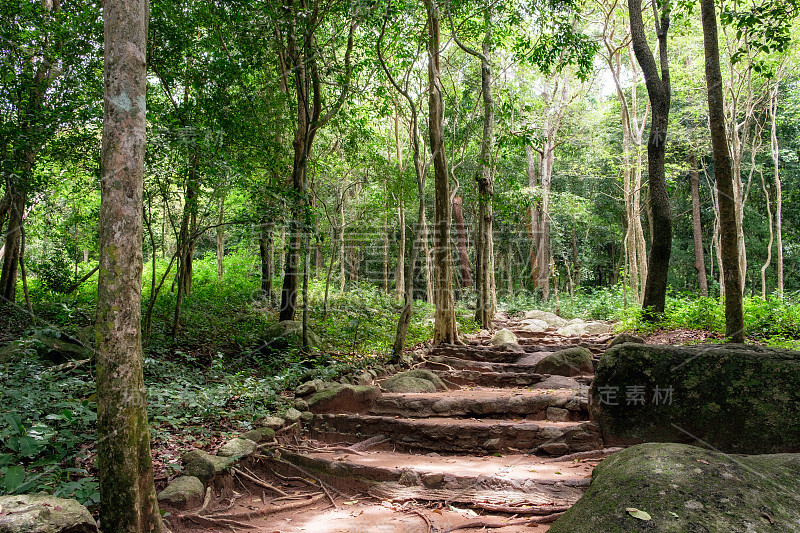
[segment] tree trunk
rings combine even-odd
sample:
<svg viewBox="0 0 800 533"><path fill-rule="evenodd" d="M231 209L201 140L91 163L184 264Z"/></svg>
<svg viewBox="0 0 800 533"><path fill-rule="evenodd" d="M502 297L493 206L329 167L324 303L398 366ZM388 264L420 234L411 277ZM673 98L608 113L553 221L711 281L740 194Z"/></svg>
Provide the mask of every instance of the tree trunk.
<svg viewBox="0 0 800 533"><path fill-rule="evenodd" d="M141 349L141 309L143 205L142 198L146 124L146 49L148 4L146 0L107 0L104 4L105 36L105 85L100 224L100 269L95 336L97 353L97 440L98 454L97 463L100 488L100 518L102 530L144 533L164 531L154 486Z"/></svg>
<svg viewBox="0 0 800 533"><path fill-rule="evenodd" d="M672 215L666 183L664 162L670 101L670 76L667 55L667 34L670 22L670 1L663 2L660 18L657 5L653 3L655 28L659 47L660 70L647 42L641 12L641 0L632 0L629 5L633 49L644 76L652 110L652 118L648 143L648 162L651 233L652 244L648 264L642 308L646 319L653 320L664 311L672 241Z"/></svg>
<svg viewBox="0 0 800 533"><path fill-rule="evenodd" d="M779 82L776 82L770 94L770 104L769 108L771 125L771 154L773 162L773 169L775 185L776 206L775 215L775 230L777 246L777 289L778 297L782 299L784 292L784 265L782 231L782 185L779 171L780 165L779 148L777 136L777 122L778 102Z"/></svg>
<svg viewBox="0 0 800 533"><path fill-rule="evenodd" d="M453 216L456 226L457 246L460 264L461 274L461 286L467 288L472 286L472 277L467 246L466 228L463 213L463 202L462 197L455 195L452 202Z"/></svg>
<svg viewBox="0 0 800 533"><path fill-rule="evenodd" d="M224 276L224 262L225 240L225 229L223 224L224 216L225 197L223 196L220 200L218 211L218 215L216 233L216 249L217 271L217 275L218 279L222 279Z"/></svg>
<svg viewBox="0 0 800 533"><path fill-rule="evenodd" d="M760 172L761 178L762 189L765 199L767 214L767 220L769 227L769 240L767 248L767 257L760 270L761 278L761 296L763 300L766 300L767 291L766 290L766 271L769 267L772 260L772 249L774 241L773 219L771 207L771 198L764 179L763 172Z"/></svg>
<svg viewBox="0 0 800 533"><path fill-rule="evenodd" d="M699 175L696 154L692 153L690 156L690 174L691 186L692 208L693 234L695 261L694 266L698 276L700 295L704 297L708 297L708 286L705 266L703 244L699 191Z"/></svg>
<svg viewBox="0 0 800 533"><path fill-rule="evenodd" d="M272 303L273 295L273 245L272 228L266 221L262 221L259 239L259 247L261 262L261 289L262 295L266 298L268 302Z"/></svg>
<svg viewBox="0 0 800 533"><path fill-rule="evenodd" d="M405 264L406 242L405 214L404 201L402 196L399 201L398 210L398 223L400 234L398 249L397 262L396 277L395 281L396 297L398 301L402 301L404 297L405 287Z"/></svg>
<svg viewBox="0 0 800 533"><path fill-rule="evenodd" d="M429 117L429 128L430 148L433 161L435 185L435 203L433 228L435 265L434 288L435 308L433 345L459 342L455 312L452 272L452 258L450 246L451 213L449 175L443 139L443 100L440 73L440 26L438 0L425 0L428 22L428 35Z"/></svg>
<svg viewBox="0 0 800 533"><path fill-rule="evenodd" d="M20 183L9 192L11 199L8 227L5 238L2 273L0 275L0 290L2 294L2 300L10 302L16 302L17 274L21 249L21 232L24 221L24 213L27 200L27 194L24 183ZM22 177L20 181L26 178Z"/></svg>
<svg viewBox="0 0 800 533"><path fill-rule="evenodd" d="M736 209L730 156L725 129L725 118L721 71L719 61L718 35L714 0L701 0L701 7L705 57L705 71L708 95L709 119L719 206L721 252L722 260L725 296L726 336L731 342L744 342L744 332L742 290L742 281L739 269L739 257Z"/></svg>

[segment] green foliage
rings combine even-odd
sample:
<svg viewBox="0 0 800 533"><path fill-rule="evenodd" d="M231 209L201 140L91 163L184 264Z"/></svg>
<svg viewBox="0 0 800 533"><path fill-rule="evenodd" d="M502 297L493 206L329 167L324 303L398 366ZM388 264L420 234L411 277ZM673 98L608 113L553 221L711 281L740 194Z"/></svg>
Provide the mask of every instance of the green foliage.
<svg viewBox="0 0 800 533"><path fill-rule="evenodd" d="M59 243L52 243L43 250L31 262L31 270L36 276L45 288L57 292L63 292L74 280L73 266L68 256L65 248Z"/></svg>

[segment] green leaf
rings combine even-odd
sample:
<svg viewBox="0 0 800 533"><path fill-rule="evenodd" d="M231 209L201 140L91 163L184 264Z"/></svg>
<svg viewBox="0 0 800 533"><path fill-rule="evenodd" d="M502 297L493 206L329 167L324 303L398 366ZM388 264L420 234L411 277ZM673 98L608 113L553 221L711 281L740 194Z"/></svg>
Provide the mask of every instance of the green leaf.
<svg viewBox="0 0 800 533"><path fill-rule="evenodd" d="M640 520L647 521L652 519L650 515L646 512L635 508L626 508L626 512L631 516Z"/></svg>
<svg viewBox="0 0 800 533"><path fill-rule="evenodd" d="M6 421L15 431L17 435L25 435L25 430L19 415L15 413L3 413L3 417Z"/></svg>
<svg viewBox="0 0 800 533"><path fill-rule="evenodd" d="M25 475L24 467L20 465L15 465L7 468L3 480L5 490L8 494L15 492L18 487L21 486L24 481Z"/></svg>

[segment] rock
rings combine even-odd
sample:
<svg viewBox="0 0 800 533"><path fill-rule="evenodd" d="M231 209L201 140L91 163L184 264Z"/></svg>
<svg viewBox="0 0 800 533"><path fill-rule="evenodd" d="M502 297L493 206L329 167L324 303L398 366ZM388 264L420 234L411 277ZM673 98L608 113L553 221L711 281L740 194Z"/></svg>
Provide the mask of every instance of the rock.
<svg viewBox="0 0 800 533"><path fill-rule="evenodd" d="M358 375L356 379L358 385L371 385L374 377L370 372L365 371Z"/></svg>
<svg viewBox="0 0 800 533"><path fill-rule="evenodd" d="M298 396L306 396L317 393L322 390L326 387L326 383L319 379L314 379L314 380L306 382L298 386L295 390L295 394Z"/></svg>
<svg viewBox="0 0 800 533"><path fill-rule="evenodd" d="M336 384L317 393L308 400L309 410L315 413L344 412L355 413L368 411L374 402L380 395L380 389L376 386L359 386L340 384Z"/></svg>
<svg viewBox="0 0 800 533"><path fill-rule="evenodd" d="M293 403L293 407L299 411L307 411L308 409L308 405L307 401L301 398L297 398L299 399L295 399Z"/></svg>
<svg viewBox="0 0 800 533"><path fill-rule="evenodd" d="M228 457L211 455L202 450L196 449L188 452L183 455L182 459L184 467L182 472L184 476L193 476L199 478L201 481L206 482L231 467L235 461L233 457Z"/></svg>
<svg viewBox="0 0 800 533"><path fill-rule="evenodd" d="M517 343L504 343L496 346L495 347L496 350L499 351L515 353L526 353L523 347Z"/></svg>
<svg viewBox="0 0 800 533"><path fill-rule="evenodd" d="M609 343L608 347L610 348L615 346L619 344L629 343L645 344L645 340L641 337L628 333L621 333L614 337Z"/></svg>
<svg viewBox="0 0 800 533"><path fill-rule="evenodd" d="M529 319L522 321L523 325L521 329L531 332L543 332L547 330L549 326L547 321L536 319Z"/></svg>
<svg viewBox="0 0 800 533"><path fill-rule="evenodd" d="M525 319L534 319L546 322L549 327L559 328L567 325L567 321L555 314L550 312L537 310L532 310L525 313Z"/></svg>
<svg viewBox="0 0 800 533"><path fill-rule="evenodd" d="M550 455L557 456L566 454L571 450L568 444L561 442L548 442L539 446L539 450Z"/></svg>
<svg viewBox="0 0 800 533"><path fill-rule="evenodd" d="M168 486L162 491L158 493L158 500L166 502L175 507L182 510L192 509L200 506L203 502L205 493L205 489L202 481L196 477L184 475L176 478L170 482Z"/></svg>
<svg viewBox="0 0 800 533"><path fill-rule="evenodd" d="M241 438L233 438L219 448L217 455L221 457L239 457L248 456L255 452L257 445L256 443L250 440Z"/></svg>
<svg viewBox="0 0 800 533"><path fill-rule="evenodd" d="M438 390L448 390L447 387L438 376L429 370L423 369L413 369L394 375L381 383L382 388L390 392L405 392L409 393L414 392L434 392ZM420 382L425 380L429 385Z"/></svg>
<svg viewBox="0 0 800 533"><path fill-rule="evenodd" d="M299 421L301 417L301 412L297 409L293 408L289 408L284 414L283 416L287 424L291 424L295 423Z"/></svg>
<svg viewBox="0 0 800 533"><path fill-rule="evenodd" d="M565 422L569 420L570 414L569 410L561 408L555 407L548 407L546 411L546 419L552 422Z"/></svg>
<svg viewBox="0 0 800 533"><path fill-rule="evenodd" d="M504 328L496 332L489 342L493 346L505 344L514 344L518 343L517 338L513 332L508 329Z"/></svg>
<svg viewBox="0 0 800 533"><path fill-rule="evenodd" d="M566 325L570 325L583 324L585 323L583 319L578 318L568 320Z"/></svg>
<svg viewBox="0 0 800 533"><path fill-rule="evenodd" d="M258 350L263 354L268 355L277 351L282 351L291 346L302 346L302 322L289 320L285 320L267 328L264 332L260 341ZM323 344L321 340L310 328L307 332L309 344L314 347L318 348L322 348Z"/></svg>
<svg viewBox="0 0 800 533"><path fill-rule="evenodd" d="M93 352L84 346L77 340L55 329L44 329L36 331L28 337L13 342L0 349L0 363L27 358L33 355L55 364L61 364L68 361L89 359L93 358Z"/></svg>
<svg viewBox="0 0 800 533"><path fill-rule="evenodd" d="M0 533L96 533L98 528L90 512L75 500L58 498L43 494L21 494L23 495L0 496Z"/></svg>
<svg viewBox="0 0 800 533"><path fill-rule="evenodd" d="M249 431L245 433L241 436L243 439L247 439L257 443L268 441L273 439L275 435L275 430L267 427L261 427Z"/></svg>
<svg viewBox="0 0 800 533"><path fill-rule="evenodd" d="M593 321L595 322L586 322L584 325L584 329L587 334L596 335L609 334L613 328L608 324L601 322Z"/></svg>
<svg viewBox="0 0 800 533"><path fill-rule="evenodd" d="M676 444L649 443L632 447L610 456L595 467L590 487L581 499L550 527L549 533L573 533L579 531L614 532L622 533L648 531L671 533L696 532L784 532L800 530L800 454L761 455L736 457L692 446ZM653 519L645 522L632 517L625 511L629 507L647 512Z"/></svg>
<svg viewBox="0 0 800 533"><path fill-rule="evenodd" d="M301 420L306 423L309 423L313 421L314 415L311 411L305 411L301 413Z"/></svg>
<svg viewBox="0 0 800 533"><path fill-rule="evenodd" d="M260 426L272 429L276 431L284 426L285 422L283 418L272 416L267 416L262 418L257 421L257 425Z"/></svg>
<svg viewBox="0 0 800 533"><path fill-rule="evenodd" d="M599 424L607 444L647 442L693 442L697 439L716 449L730 453L771 453L800 451L800 356L800 352L739 344L709 345L685 347L632 344L620 344L607 350L600 360L591 391L591 418Z"/></svg>
<svg viewBox="0 0 800 533"><path fill-rule="evenodd" d="M536 373L566 376L574 376L582 374L591 374L594 370L591 353L587 348L575 347L557 351L547 356L538 363L536 367Z"/></svg>
<svg viewBox="0 0 800 533"><path fill-rule="evenodd" d="M578 324L573 324L567 325L558 329L557 332L558 333L565 336L581 336L587 333L586 331L585 324L582 323Z"/></svg>

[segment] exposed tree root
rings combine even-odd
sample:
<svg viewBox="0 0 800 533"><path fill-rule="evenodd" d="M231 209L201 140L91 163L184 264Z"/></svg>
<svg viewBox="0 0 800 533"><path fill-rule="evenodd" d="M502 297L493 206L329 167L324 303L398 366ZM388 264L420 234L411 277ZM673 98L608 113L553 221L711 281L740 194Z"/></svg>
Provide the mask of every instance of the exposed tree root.
<svg viewBox="0 0 800 533"><path fill-rule="evenodd" d="M258 478L253 475L246 473L239 469L235 468L231 468L231 472L244 478L261 487L276 493L282 496L287 496L288 494L282 490Z"/></svg>
<svg viewBox="0 0 800 533"><path fill-rule="evenodd" d="M556 513L561 513L569 509L572 506L555 506L551 505L535 506L519 506L484 503L472 503L471 506L489 511L526 515L548 515Z"/></svg>
<svg viewBox="0 0 800 533"><path fill-rule="evenodd" d="M584 459L604 457L625 449L621 447L613 447L599 450L592 450L583 452L579 452L554 458L544 460L543 463L551 463L564 461L579 460Z"/></svg>

